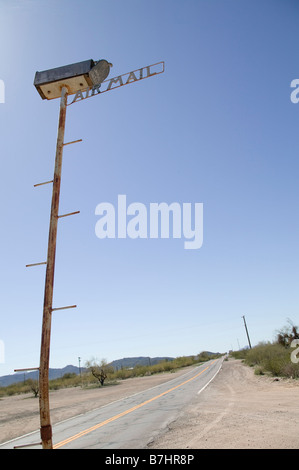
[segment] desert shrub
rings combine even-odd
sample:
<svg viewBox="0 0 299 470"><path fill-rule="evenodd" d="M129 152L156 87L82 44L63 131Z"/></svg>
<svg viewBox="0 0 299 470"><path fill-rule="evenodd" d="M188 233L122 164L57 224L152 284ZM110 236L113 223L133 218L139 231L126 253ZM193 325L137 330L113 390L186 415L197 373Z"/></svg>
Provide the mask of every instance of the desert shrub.
<svg viewBox="0 0 299 470"><path fill-rule="evenodd" d="M299 363L295 364L291 362L286 364L282 367L281 372L282 376L291 378L296 379L298 379L299 377Z"/></svg>
<svg viewBox="0 0 299 470"><path fill-rule="evenodd" d="M138 364L133 368L132 373L133 377L144 376L149 369L149 368L150 367L146 366L140 364Z"/></svg>
<svg viewBox="0 0 299 470"><path fill-rule="evenodd" d="M262 367L261 366L257 366L256 368L255 366L254 374L257 375L264 375L264 371Z"/></svg>
<svg viewBox="0 0 299 470"><path fill-rule="evenodd" d="M177 357L174 361L175 364L177 368L184 367L186 367L190 365L194 364L195 361L190 357L186 356L180 356L182 357Z"/></svg>
<svg viewBox="0 0 299 470"><path fill-rule="evenodd" d="M53 379L49 381L49 389L52 390L57 390L63 388L80 386L81 384L81 380L80 376L74 373L65 373L61 378Z"/></svg>
<svg viewBox="0 0 299 470"><path fill-rule="evenodd" d="M245 363L250 366L257 367L260 373L267 373L273 376L278 376L291 377L295 378L299 376L299 364L292 363L291 358L291 350L278 343L261 343L246 352Z"/></svg>
<svg viewBox="0 0 299 470"><path fill-rule="evenodd" d="M173 366L172 361L165 361L163 367L164 367L164 371L167 372L172 371L174 367L174 364Z"/></svg>
<svg viewBox="0 0 299 470"><path fill-rule="evenodd" d="M247 349L243 349L236 351L232 351L230 352L230 356L234 357L236 359L244 360L246 357L249 350L246 348Z"/></svg>
<svg viewBox="0 0 299 470"><path fill-rule="evenodd" d="M273 350L272 346L274 346L270 343L259 343L258 345L247 351L247 353L245 359L245 363L250 366L252 367L257 365L261 366L265 364L265 362L273 356Z"/></svg>

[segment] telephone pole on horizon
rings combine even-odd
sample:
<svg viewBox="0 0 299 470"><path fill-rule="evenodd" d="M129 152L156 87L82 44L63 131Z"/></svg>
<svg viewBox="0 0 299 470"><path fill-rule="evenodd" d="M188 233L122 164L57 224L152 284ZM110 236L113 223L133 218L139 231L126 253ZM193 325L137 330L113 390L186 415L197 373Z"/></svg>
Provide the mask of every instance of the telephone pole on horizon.
<svg viewBox="0 0 299 470"><path fill-rule="evenodd" d="M242 316L243 320L244 320L244 324L248 340L249 346L250 350L251 348L251 344L249 336L247 327L245 319L245 316Z"/></svg>

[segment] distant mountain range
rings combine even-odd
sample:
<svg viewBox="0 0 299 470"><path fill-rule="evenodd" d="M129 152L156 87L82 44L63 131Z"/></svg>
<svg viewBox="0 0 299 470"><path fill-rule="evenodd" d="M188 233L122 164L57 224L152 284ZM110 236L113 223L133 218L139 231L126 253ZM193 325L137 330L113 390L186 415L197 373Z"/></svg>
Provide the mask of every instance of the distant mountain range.
<svg viewBox="0 0 299 470"><path fill-rule="evenodd" d="M29 379L38 380L38 371L32 371L30 372L21 372L13 374L0 377L0 387L4 387ZM67 373L74 373L79 374L79 368L75 366L69 365L65 367L60 369L51 369L50 367L49 374L49 380L61 377Z"/></svg>
<svg viewBox="0 0 299 470"><path fill-rule="evenodd" d="M132 357L130 358L126 358L120 359L113 361L109 364L116 370L123 368L132 368L138 365L153 365L163 360L174 360L170 357L156 357L152 358L148 357ZM0 387L4 387L29 379L38 380L38 371L32 371L30 372L25 372L17 373L0 377ZM49 380L64 377L62 376L68 373L74 373L78 375L80 372L79 367L71 365L68 365L63 368L58 369L50 368L49 373ZM82 372L86 370L85 368L81 368Z"/></svg>

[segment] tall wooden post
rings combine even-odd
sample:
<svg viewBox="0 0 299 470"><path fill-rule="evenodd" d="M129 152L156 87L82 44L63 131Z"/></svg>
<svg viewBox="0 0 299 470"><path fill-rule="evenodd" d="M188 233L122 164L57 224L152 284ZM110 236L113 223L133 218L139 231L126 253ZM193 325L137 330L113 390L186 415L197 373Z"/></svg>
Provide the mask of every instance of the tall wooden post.
<svg viewBox="0 0 299 470"><path fill-rule="evenodd" d="M42 332L40 358L39 377L39 396L40 418L40 430L43 449L53 449L52 436L52 430L50 416L49 391L49 367L50 347L51 325L53 294L55 263L57 232L59 203L60 193L61 177L62 159L65 127L67 100L67 89L63 87L61 93L60 109L58 131L56 151L55 166L53 184L51 210L49 230L48 248L43 311Z"/></svg>

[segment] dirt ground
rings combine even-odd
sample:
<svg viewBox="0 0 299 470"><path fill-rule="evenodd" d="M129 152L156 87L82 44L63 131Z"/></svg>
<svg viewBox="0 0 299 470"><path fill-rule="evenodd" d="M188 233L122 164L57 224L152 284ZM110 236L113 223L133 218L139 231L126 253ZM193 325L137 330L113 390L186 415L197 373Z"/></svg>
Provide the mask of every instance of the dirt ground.
<svg viewBox="0 0 299 470"><path fill-rule="evenodd" d="M148 446L153 449L237 449L241 448L262 449L299 449L299 381L276 379L263 376L255 376L252 369L233 359L224 362L221 370L211 383L199 395L198 393L179 418L170 425L169 429ZM72 388L50 392L50 400L52 424L99 407L168 381L186 373L188 368L177 372L124 380L117 385L91 389ZM0 402L0 443L39 429L38 400L30 394L2 398Z"/></svg>
<svg viewBox="0 0 299 470"><path fill-rule="evenodd" d="M193 400L178 419L170 425L169 430L149 446L154 449L299 449L299 381L293 380L254 375L253 369L244 365L239 361L230 359L223 362L223 367L210 385Z"/></svg>

